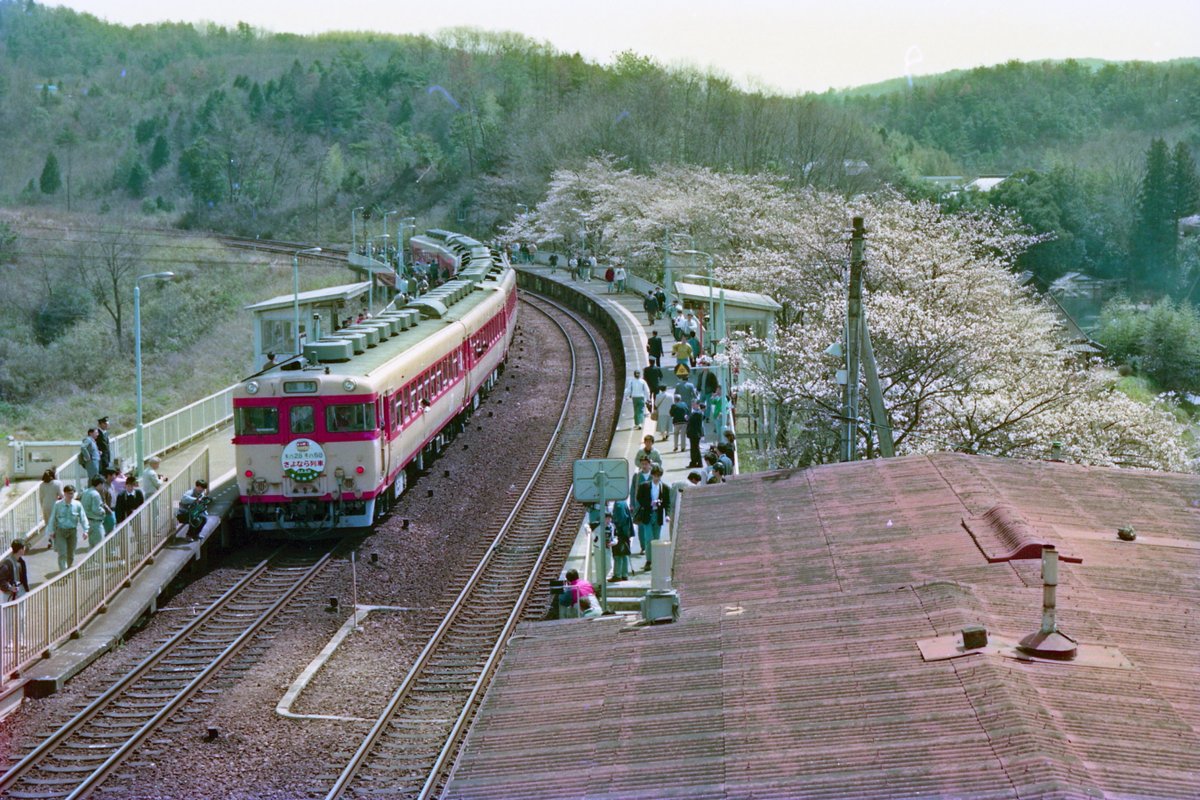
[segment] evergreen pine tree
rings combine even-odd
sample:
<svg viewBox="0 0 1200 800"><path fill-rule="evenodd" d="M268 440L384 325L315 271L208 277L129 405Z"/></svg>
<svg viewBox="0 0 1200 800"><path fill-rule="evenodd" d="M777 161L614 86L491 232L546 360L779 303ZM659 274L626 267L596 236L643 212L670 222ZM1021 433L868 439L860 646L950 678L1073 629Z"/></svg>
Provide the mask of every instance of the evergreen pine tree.
<svg viewBox="0 0 1200 800"><path fill-rule="evenodd" d="M170 149L168 141L164 135L159 134L155 140L152 151L149 158L149 165L151 173L155 173L169 162L170 156Z"/></svg>
<svg viewBox="0 0 1200 800"><path fill-rule="evenodd" d="M52 151L47 157L40 177L39 184L40 189L43 194L53 194L61 188L62 183L60 171L57 159Z"/></svg>
<svg viewBox="0 0 1200 800"><path fill-rule="evenodd" d="M1130 278L1131 288L1153 286L1168 287L1174 276L1176 232L1170 176L1171 166L1170 154L1164 139L1154 138L1147 153L1145 171L1138 193L1135 221L1132 238L1133 249Z"/></svg>
<svg viewBox="0 0 1200 800"><path fill-rule="evenodd" d="M1181 141L1175 147L1171 163L1170 182L1172 215L1175 220L1197 213L1200 208L1200 178L1197 174L1196 165L1186 144Z"/></svg>
<svg viewBox="0 0 1200 800"><path fill-rule="evenodd" d="M139 198L144 196L149 175L145 167L140 160L136 160L131 167L126 180L126 189L132 197Z"/></svg>

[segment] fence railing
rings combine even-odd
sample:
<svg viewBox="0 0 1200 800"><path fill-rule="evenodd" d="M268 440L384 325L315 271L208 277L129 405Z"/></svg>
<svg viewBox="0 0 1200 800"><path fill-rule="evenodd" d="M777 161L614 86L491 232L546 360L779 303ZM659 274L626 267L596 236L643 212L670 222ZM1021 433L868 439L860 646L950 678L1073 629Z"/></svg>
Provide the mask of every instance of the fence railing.
<svg viewBox="0 0 1200 800"><path fill-rule="evenodd" d="M0 684L51 654L52 649L69 638L99 612L172 537L178 528L173 512L183 494L199 479L209 479L209 450L205 448L162 488L71 567L16 600L0 604Z"/></svg>
<svg viewBox="0 0 1200 800"><path fill-rule="evenodd" d="M143 425L145 456L165 453L201 435L228 422L232 417L232 400L234 387L230 386L220 391ZM24 493L11 505L0 511L0 551L7 549L15 538L30 539L40 532L43 526L39 497L39 486L35 485ZM121 458L125 467L140 470L142 465L134 464L136 431L130 431L111 437L112 458ZM65 482L74 483L82 490L88 474L78 463L78 455L74 455L56 468L58 477Z"/></svg>

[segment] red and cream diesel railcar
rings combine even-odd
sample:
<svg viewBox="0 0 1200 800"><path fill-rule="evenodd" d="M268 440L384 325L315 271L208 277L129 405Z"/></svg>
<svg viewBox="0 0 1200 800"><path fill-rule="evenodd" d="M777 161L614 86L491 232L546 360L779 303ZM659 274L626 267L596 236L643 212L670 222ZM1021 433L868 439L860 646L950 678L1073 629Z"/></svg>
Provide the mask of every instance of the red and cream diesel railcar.
<svg viewBox="0 0 1200 800"><path fill-rule="evenodd" d="M299 538L335 535L343 529L369 527L404 490L410 468L421 468L461 426L494 383L507 358L516 319L517 300L515 274L507 262L477 242L466 240L472 245L457 261L457 279L413 300L405 307L343 330L305 348L307 358L284 363L239 384L234 395L235 445L239 488L248 530L277 531Z"/></svg>

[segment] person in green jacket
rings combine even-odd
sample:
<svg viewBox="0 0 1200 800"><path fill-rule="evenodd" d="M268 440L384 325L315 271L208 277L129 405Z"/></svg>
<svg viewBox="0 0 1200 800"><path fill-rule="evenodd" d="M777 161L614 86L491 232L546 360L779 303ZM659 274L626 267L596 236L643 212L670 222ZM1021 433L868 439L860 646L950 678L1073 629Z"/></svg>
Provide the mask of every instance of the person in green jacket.
<svg viewBox="0 0 1200 800"><path fill-rule="evenodd" d="M53 541L58 555L59 570L64 571L73 565L76 541L76 533L79 527L87 528L87 518L82 505L75 497L75 489L73 485L65 485L63 489L63 497L54 504L51 515Z"/></svg>
<svg viewBox="0 0 1200 800"><path fill-rule="evenodd" d="M82 505L87 519L88 537L88 547L95 547L104 539L104 519L111 510L104 501L99 488L104 482L103 477L97 476L92 478L88 489L83 492Z"/></svg>

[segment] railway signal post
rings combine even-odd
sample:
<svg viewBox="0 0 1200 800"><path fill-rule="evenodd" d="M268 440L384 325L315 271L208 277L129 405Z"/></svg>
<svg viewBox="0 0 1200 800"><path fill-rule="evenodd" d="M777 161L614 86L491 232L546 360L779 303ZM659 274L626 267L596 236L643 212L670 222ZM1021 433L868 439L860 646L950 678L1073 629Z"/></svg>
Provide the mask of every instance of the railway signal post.
<svg viewBox="0 0 1200 800"><path fill-rule="evenodd" d="M573 466L573 493L576 500L586 503L599 505L601 509L601 526L603 523L603 511L609 501L623 500L628 497L630 479L627 460L620 458L604 459L577 459ZM604 613L608 614L607 587L608 564L607 559L607 540L601 537L599 545L596 549L600 567L601 608Z"/></svg>

